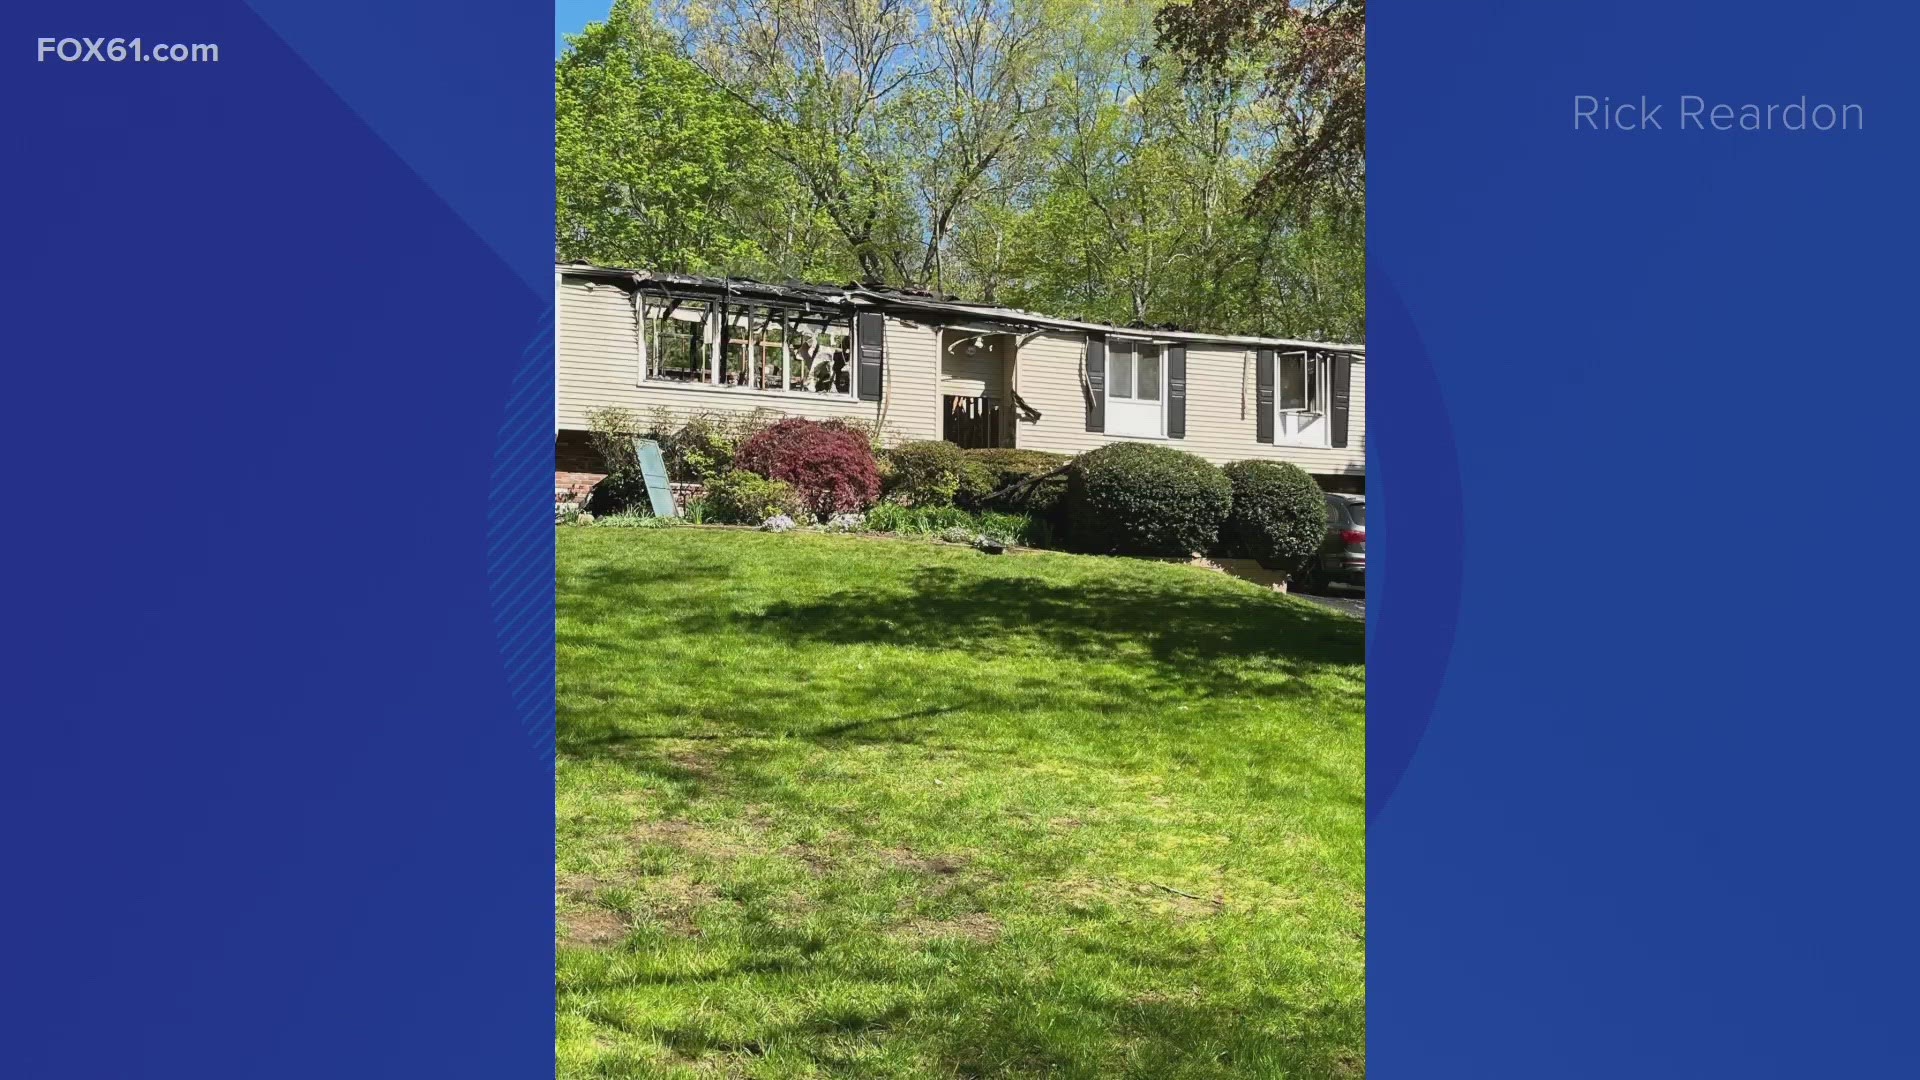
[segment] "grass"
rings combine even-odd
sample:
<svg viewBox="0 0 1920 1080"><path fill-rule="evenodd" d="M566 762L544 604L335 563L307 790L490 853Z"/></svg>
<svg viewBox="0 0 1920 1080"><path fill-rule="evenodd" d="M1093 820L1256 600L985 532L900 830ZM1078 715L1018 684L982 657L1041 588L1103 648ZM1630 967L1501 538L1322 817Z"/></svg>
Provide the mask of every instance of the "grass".
<svg viewBox="0 0 1920 1080"><path fill-rule="evenodd" d="M1190 566L1034 552L993 556L923 541L685 529L558 531L558 1075L562 1077L1335 1077L1364 1075L1364 677L1362 623Z"/></svg>

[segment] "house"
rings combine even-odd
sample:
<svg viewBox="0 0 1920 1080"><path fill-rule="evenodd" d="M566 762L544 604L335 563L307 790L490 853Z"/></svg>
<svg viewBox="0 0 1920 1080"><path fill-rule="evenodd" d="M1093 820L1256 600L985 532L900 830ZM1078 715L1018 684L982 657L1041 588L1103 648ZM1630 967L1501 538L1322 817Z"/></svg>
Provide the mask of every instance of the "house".
<svg viewBox="0 0 1920 1080"><path fill-rule="evenodd" d="M886 445L942 438L968 447L1001 446L1073 454L1118 440L1165 442L1219 464L1250 458L1294 462L1332 491L1365 491L1365 357L1364 346L1099 325L900 290L772 284L607 268L576 263L556 267L556 464L558 487L589 487L602 468L587 436L589 411L614 405L642 417L764 410L806 418L855 420L877 426Z"/></svg>

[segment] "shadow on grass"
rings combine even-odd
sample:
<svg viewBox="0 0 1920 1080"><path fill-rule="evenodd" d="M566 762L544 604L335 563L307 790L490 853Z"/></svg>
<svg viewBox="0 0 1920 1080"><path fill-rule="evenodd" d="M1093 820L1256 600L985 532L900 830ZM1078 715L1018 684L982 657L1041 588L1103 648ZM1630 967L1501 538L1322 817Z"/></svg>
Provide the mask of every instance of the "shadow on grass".
<svg viewBox="0 0 1920 1080"><path fill-rule="evenodd" d="M615 540L596 537L561 570L563 662L581 665L563 685L559 748L570 759L616 758L635 773L673 782L667 807L757 808L775 821L804 820L860 845L876 816L935 833L856 786L931 782L945 771L989 776L1041 760L1065 790L1077 768L1227 782L1228 797L1284 808L1304 818L1326 809L1359 821L1359 777L1338 772L1314 741L1322 724L1358 725L1365 628L1358 621L1196 571L1111 560L976 556L968 551L746 535L720 547L646 536L653 558L614 559ZM1364 1001L1329 989L1329 967L1228 928L1198 940L1199 924L1151 925L1132 915L1088 917L1043 933L1021 925L1023 905L1005 898L978 906L1010 917L997 944L901 944L817 951L812 938L760 924L734 928L752 947L738 964L686 973L608 968L605 979L576 980L570 992L616 991L651 982L702 984L700 993L772 994L777 983L848 991L748 1022L718 1023L687 1012L644 1029L682 1057L725 1068L795 1046L831 1075L862 1075L864 1052L898 1039L936 1076L1363 1076ZM1044 810L1030 825L1009 818L985 845L1025 860L1022 873L1041 883L1070 875L1081 850L1055 837ZM1257 952L1262 981L1250 986L1220 954L1235 947ZM853 760L905 763L898 776L838 770ZM838 904L835 870L807 888ZM795 783L795 767L822 762L819 782ZM870 744L896 744L925 750L891 757ZM1188 738L1211 723L1218 735Z"/></svg>
<svg viewBox="0 0 1920 1080"><path fill-rule="evenodd" d="M1204 665L1225 659L1269 658L1317 664L1362 662L1364 645L1363 628L1273 596L1208 589L1182 592L1121 578L1059 584L1033 576L974 577L947 566L918 569L905 588L855 588L807 603L774 603L764 614L767 625L789 635L831 643L883 643L914 648L983 649L1011 632L1037 636L1061 655L1096 660L1108 657L1116 640L1144 641L1154 659L1166 665Z"/></svg>

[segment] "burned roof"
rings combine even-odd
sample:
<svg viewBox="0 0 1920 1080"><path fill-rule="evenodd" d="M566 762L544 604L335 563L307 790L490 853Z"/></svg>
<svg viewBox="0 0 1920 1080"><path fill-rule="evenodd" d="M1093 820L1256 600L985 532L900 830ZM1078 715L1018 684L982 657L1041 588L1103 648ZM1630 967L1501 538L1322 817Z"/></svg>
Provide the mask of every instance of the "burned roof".
<svg viewBox="0 0 1920 1080"><path fill-rule="evenodd" d="M1142 333L1182 340L1268 346L1313 348L1364 357L1365 345L1191 331L1174 324L1112 324L1089 319L1063 318L994 305L969 302L950 295L927 290L858 282L838 286L795 281L766 282L744 277L714 277L606 267L583 262L556 265L562 273L608 281L641 289L656 288L666 294L703 294L830 307L843 310L874 309L938 324L962 320L983 320L1021 331L1062 330L1092 333Z"/></svg>

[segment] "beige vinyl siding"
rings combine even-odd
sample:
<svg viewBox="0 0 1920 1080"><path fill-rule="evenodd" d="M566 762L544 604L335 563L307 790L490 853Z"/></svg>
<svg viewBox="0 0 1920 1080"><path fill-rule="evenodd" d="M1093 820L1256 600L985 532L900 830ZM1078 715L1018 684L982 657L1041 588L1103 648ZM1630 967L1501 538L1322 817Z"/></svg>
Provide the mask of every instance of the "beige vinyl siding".
<svg viewBox="0 0 1920 1080"><path fill-rule="evenodd" d="M959 396L979 396L989 393L1000 394L1000 363L997 354L989 352L973 357L946 355L942 360L941 393Z"/></svg>
<svg viewBox="0 0 1920 1080"><path fill-rule="evenodd" d="M1287 446L1257 442L1251 348L1188 345L1188 390L1185 438L1163 441L1219 464L1246 459L1289 461L1312 473L1327 475L1363 475L1365 471L1365 361L1357 358L1352 365L1348 447L1340 448ZM1045 333L1033 338L1020 350L1015 378L1020 398L1043 415L1038 422L1019 421L1016 444L1021 448L1076 454L1121 438L1085 430L1085 400L1080 373L1085 353L1085 338L1079 334Z"/></svg>
<svg viewBox="0 0 1920 1080"><path fill-rule="evenodd" d="M556 355L557 428L565 430L587 430L587 413L599 407L620 407L647 421L662 407L680 419L695 412L745 413L758 408L811 419L843 419L882 423L887 443L937 438L938 362L934 329L888 317L887 322L887 360L882 403L860 401L855 398L643 382L631 292L618 285L563 275L559 286Z"/></svg>

